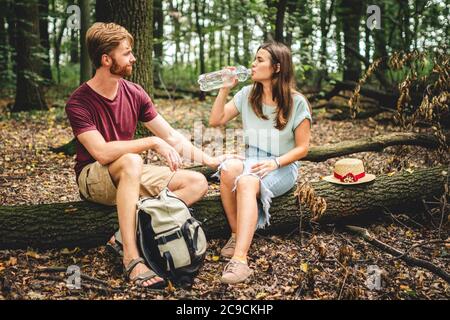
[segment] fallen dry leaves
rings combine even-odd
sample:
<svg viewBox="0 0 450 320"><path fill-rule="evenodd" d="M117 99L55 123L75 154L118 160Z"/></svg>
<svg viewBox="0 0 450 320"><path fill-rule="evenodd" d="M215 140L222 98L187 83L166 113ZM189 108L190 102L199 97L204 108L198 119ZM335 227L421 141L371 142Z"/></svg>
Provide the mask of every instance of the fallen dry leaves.
<svg viewBox="0 0 450 320"><path fill-rule="evenodd" d="M249 261L256 274L251 283L232 286L222 285L219 280L225 262L219 258L220 247L226 243L224 239L211 239L205 264L192 289L188 290L171 287L160 291L138 290L124 281L119 260L109 255L103 247L90 249L70 248L59 250L0 250L0 299L449 299L449 284L427 271L411 267L387 254L379 251L333 225L322 226L312 223L302 232L301 239L298 231L282 236L256 235L250 251ZM32 204L75 201L79 200L73 169L75 158L49 152L48 147L61 145L73 138L62 108L53 108L48 112L37 112L12 115L5 112L0 114L0 205ZM436 215L439 205L430 205L430 209L421 216L410 217L406 215L378 217L373 225L365 226L381 240L404 251L419 242L438 238L437 227L440 217ZM361 153L356 156L364 160L367 172L395 174L400 168L413 171L417 168L435 165L439 162L434 152L417 147L391 147L380 153ZM313 126L312 146L398 131L392 124L380 124L373 119L335 122L316 117ZM193 130L195 120L200 121L200 128L205 131L211 99L204 103L188 99L176 101L175 108L167 100L157 100L158 111L175 127ZM447 270L449 265L449 248L441 244L431 244L415 248L410 254L429 260ZM337 158L319 163L303 163L300 169L300 180L314 181L327 174ZM69 289L66 284L66 268L72 265L79 266L83 275L97 278L96 282L83 277L81 290ZM381 279L381 288L369 289L370 266L377 266ZM163 163L156 154L150 154L149 159L156 163ZM212 143L214 134L203 142L203 147ZM212 185L209 192L218 192L218 185ZM236 120L229 127L238 128L240 123ZM448 220L445 221L443 232L448 233ZM49 267L61 271L43 272Z"/></svg>

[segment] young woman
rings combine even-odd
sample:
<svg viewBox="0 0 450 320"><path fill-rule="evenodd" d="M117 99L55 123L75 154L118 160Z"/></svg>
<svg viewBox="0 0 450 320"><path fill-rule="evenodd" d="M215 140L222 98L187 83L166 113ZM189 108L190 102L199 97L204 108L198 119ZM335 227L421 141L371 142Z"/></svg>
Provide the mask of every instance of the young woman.
<svg viewBox="0 0 450 320"><path fill-rule="evenodd" d="M310 137L311 116L309 104L304 96L295 91L294 69L290 49L281 43L270 42L262 45L258 48L252 67L252 79L254 83L241 89L232 100L226 103L227 97L232 87L237 84L237 79L231 87L221 88L212 108L210 119L210 126L223 125L241 113L246 146L245 160L229 159L222 162L216 175L220 177L220 189L223 205L232 233L231 237L221 251L221 256L231 259L224 269L221 281L230 284L242 282L254 273L247 264L247 256L255 230L269 225L270 216L269 211L271 199L287 192L296 184L299 165L298 160L307 155Z"/></svg>

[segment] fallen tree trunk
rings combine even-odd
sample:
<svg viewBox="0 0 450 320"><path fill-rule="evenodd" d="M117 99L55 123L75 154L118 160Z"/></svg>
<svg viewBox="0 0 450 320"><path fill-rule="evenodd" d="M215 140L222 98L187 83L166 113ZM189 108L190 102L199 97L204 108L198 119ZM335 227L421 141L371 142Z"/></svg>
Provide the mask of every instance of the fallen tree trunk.
<svg viewBox="0 0 450 320"><path fill-rule="evenodd" d="M388 92L377 89L367 85L361 86L360 94L369 98L375 99L382 105L388 108L396 109L396 104L399 97L398 90L394 92ZM340 91L347 90L353 91L359 83L352 81L342 81L335 84L333 89L324 95L323 99L329 100L335 96L339 94Z"/></svg>
<svg viewBox="0 0 450 320"><path fill-rule="evenodd" d="M360 111L356 114L354 118L352 118L352 116L349 108L347 107L348 108L340 112L332 114L326 117L328 119L335 121L339 121L352 119L365 119L376 116L382 112L387 111L380 108L373 107L371 108L367 108Z"/></svg>
<svg viewBox="0 0 450 320"><path fill-rule="evenodd" d="M311 183L315 195L311 194L312 189L302 187L299 198L295 195L293 190L282 196L273 200L271 211L271 225L266 232L285 232L298 226L300 214L297 199L302 198L302 206L303 220L313 219L324 222L331 221L344 217L377 212L387 209L393 212L413 206L417 208L422 199L441 195L448 177L448 166L417 170L413 173L403 172L391 176L381 175L373 183L360 185L348 186L334 185L324 181ZM35 247L45 248L82 247L95 247L104 244L118 227L116 208L85 202L72 202L25 206L0 206L0 249ZM194 205L195 215L202 222L208 237L223 236L228 230L219 195L207 196Z"/></svg>
<svg viewBox="0 0 450 320"><path fill-rule="evenodd" d="M363 138L355 140L320 146L312 147L310 149L307 156L300 161L320 162L331 158L343 156L361 152L367 152L371 151L380 152L386 148L386 147L398 145L411 145L420 146L428 148L437 148L439 145L439 141L437 137L431 134L413 133L390 133L392 134L383 135L367 138ZM189 169L201 172L208 178L215 172L211 169L203 166L190 167ZM447 141L450 141L450 133L446 134Z"/></svg>

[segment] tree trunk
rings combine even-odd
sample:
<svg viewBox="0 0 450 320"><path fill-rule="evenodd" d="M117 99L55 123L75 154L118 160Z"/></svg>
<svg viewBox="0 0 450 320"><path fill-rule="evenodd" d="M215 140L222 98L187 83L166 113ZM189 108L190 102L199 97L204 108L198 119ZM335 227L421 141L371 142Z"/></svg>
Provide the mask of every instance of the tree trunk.
<svg viewBox="0 0 450 320"><path fill-rule="evenodd" d="M361 65L360 61L354 58L352 54L348 49L347 46L354 48L359 52L359 43L360 39L359 34L359 29L363 8L363 2L359 0L341 0L340 6L337 12L341 17L341 21L343 26L345 48L344 49L344 67L343 80L358 81L361 73Z"/></svg>
<svg viewBox="0 0 450 320"><path fill-rule="evenodd" d="M387 57L388 57L386 39L386 20L382 20L381 25L381 29L376 29L369 31L372 35L374 46L373 61L379 58L383 58L377 70L377 74L381 75L386 80ZM379 2L380 12L385 12L385 6L383 2Z"/></svg>
<svg viewBox="0 0 450 320"><path fill-rule="evenodd" d="M313 53L313 45L314 40L312 39L313 27L313 23L311 17L313 16L312 9L305 1L298 2L298 12L300 12L298 24L300 28L299 40L300 44L300 61L303 66L310 66L315 65L315 61L312 61ZM304 78L309 79L313 76L313 68L310 68L306 71L304 71Z"/></svg>
<svg viewBox="0 0 450 320"><path fill-rule="evenodd" d="M160 82L159 75L164 58L163 57L163 48L164 26L164 17L163 13L162 0L153 0L153 12L154 18L153 27L154 49L154 60L153 58L154 64L153 68L154 76L153 74L154 82L154 86L159 86Z"/></svg>
<svg viewBox="0 0 450 320"><path fill-rule="evenodd" d="M381 212L386 209L393 212L420 208L421 199L441 195L444 190L444 184L448 178L448 166L417 170L413 173L403 172L390 176L384 175L378 176L374 182L366 184L350 186L336 185L323 181L313 183L308 187L301 188L300 197L302 205L302 220L307 221L312 220L326 222L338 221L346 217ZM86 202L73 202L26 206L0 206L0 249L36 247L48 248L79 247L92 247L103 245L118 227L116 208ZM271 224L265 231L274 233L291 231L299 226L300 216L297 198L292 190L286 194L273 200L271 208ZM223 236L228 230L219 195L211 195L193 205L195 217L202 222L208 237Z"/></svg>
<svg viewBox="0 0 450 320"><path fill-rule="evenodd" d="M399 92L395 87L395 92L392 93L376 89L368 85L361 86L360 94L369 98L377 100L381 106L396 110L396 104L399 97ZM354 90L358 83L353 81L343 81L337 83L331 91L324 95L324 98L328 100L337 95L342 90ZM417 99L421 97L416 93L411 91L410 95L413 101L422 101Z"/></svg>
<svg viewBox="0 0 450 320"><path fill-rule="evenodd" d="M410 13L409 0L400 0L399 2L401 9L403 13L402 20L402 28L404 39L404 43L403 50L406 52L410 52L411 48L411 45L412 41L410 27L411 23L410 18Z"/></svg>
<svg viewBox="0 0 450 320"><path fill-rule="evenodd" d="M327 16L328 12L327 7L327 0L321 0L320 3L320 24L321 36L320 57L320 63L322 71L327 69L326 63L327 61L327 38L328 34L327 25Z"/></svg>
<svg viewBox="0 0 450 320"><path fill-rule="evenodd" d="M38 5L37 0L16 2L14 5L17 27L16 60L17 70L16 93L15 102L12 111L27 111L33 109L47 109L47 107L42 90L40 76L42 63L38 57L39 45L39 24Z"/></svg>
<svg viewBox="0 0 450 320"><path fill-rule="evenodd" d="M334 157L338 157L352 154L360 152L370 152L368 151L380 152L386 147L398 145L411 145L420 146L433 149L439 147L439 141L436 136L431 134L411 133L394 133L390 134L367 138L363 138L351 141L344 141L339 143L320 146L311 147L306 157L305 157L300 161L305 161L320 162ZM75 155L75 141L73 138L70 142L58 148L57 147L50 150L57 153L62 152L68 155ZM189 169L197 168L196 170L201 172L208 177L213 174L213 170L207 167L197 166ZM450 134L447 133L446 137L446 141L450 141Z"/></svg>
<svg viewBox="0 0 450 320"><path fill-rule="evenodd" d="M251 58L250 47L250 43L252 36L248 22L249 17L250 15L248 14L249 10L248 8L247 1L243 0L241 0L240 5L241 5L242 13L242 19L243 23L242 26L243 52L243 60L241 61L244 66L248 67L250 66Z"/></svg>
<svg viewBox="0 0 450 320"><path fill-rule="evenodd" d="M227 35L228 33L227 42L225 49L227 53L227 65L230 66L232 65L231 59L231 55L232 49L231 51L232 45L232 28L230 20L232 19L232 5L231 0L228 0L227 3L228 20L230 24L229 28L226 32Z"/></svg>
<svg viewBox="0 0 450 320"><path fill-rule="evenodd" d="M5 26L7 21L7 16L8 4L5 0L0 3L0 83L4 83L9 80L9 54L8 35L7 30Z"/></svg>
<svg viewBox="0 0 450 320"><path fill-rule="evenodd" d="M221 67L221 66L217 67L217 60L216 39L216 26L214 25L211 29L210 33L209 34L209 48L208 59L210 63L210 70L215 70Z"/></svg>
<svg viewBox="0 0 450 320"><path fill-rule="evenodd" d="M62 42L64 31L67 25L68 15L65 15L62 21L58 32L56 34L56 24L54 24L55 28L55 37L54 41L55 55L55 63L57 74L57 81L59 85L61 82L60 60Z"/></svg>
<svg viewBox="0 0 450 320"><path fill-rule="evenodd" d="M368 61L370 61L370 52L371 46L370 33L370 29L366 26L364 26L365 42L365 59ZM367 70L367 65L366 68L365 70Z"/></svg>
<svg viewBox="0 0 450 320"><path fill-rule="evenodd" d="M282 42L284 42L284 33L283 35L284 29L284 21L287 4L287 0L280 0L277 5L277 9L275 25L275 41Z"/></svg>
<svg viewBox="0 0 450 320"><path fill-rule="evenodd" d="M285 37L284 42L290 49L292 45L294 29L296 28L297 24L295 21L294 17L297 13L297 11L298 1L294 0L289 0L287 1L287 5L286 12L288 13L288 17L287 21L285 18L285 32L286 36Z"/></svg>
<svg viewBox="0 0 450 320"><path fill-rule="evenodd" d="M71 28L70 31L70 63L75 64L80 63L79 46L80 43L79 38L78 30L74 29L76 28ZM80 72L81 74L81 69Z"/></svg>
<svg viewBox="0 0 450 320"><path fill-rule="evenodd" d="M86 33L90 25L90 15L89 0L80 0L81 21L80 22L80 38L79 36L80 42L80 84L81 84L89 80L92 76L92 65L90 60L86 43Z"/></svg>
<svg viewBox="0 0 450 320"><path fill-rule="evenodd" d="M200 1L196 0L194 2L195 22L195 26L196 30L199 40L199 52L200 74L204 74L206 72L205 61L204 44L205 44L204 40L203 27L200 23L200 11L199 2ZM200 91L199 96L200 101L204 101L205 99L205 95L203 91ZM202 4L203 7L206 4Z"/></svg>
<svg viewBox="0 0 450 320"><path fill-rule="evenodd" d="M96 5L96 17L98 22L114 22L126 28L134 36L134 44L133 53L137 60L131 76L130 81L137 83L143 87L145 91L152 95L153 91L153 80L152 63L153 41L153 0L97 0Z"/></svg>
<svg viewBox="0 0 450 320"><path fill-rule="evenodd" d="M338 143L311 147L306 157L300 160L303 161L320 162L332 158L339 157L353 154L361 152L381 152L387 147L399 145L410 145L419 146L432 149L438 148L439 144L438 138L432 134L410 133L403 132L405 133L393 133L374 137L357 139L358 140L345 141ZM189 169L199 171L207 177L209 177L215 172L208 167L200 166L196 166ZM450 133L446 133L446 141L450 141Z"/></svg>
<svg viewBox="0 0 450 320"><path fill-rule="evenodd" d="M175 64L176 66L179 62L181 60L177 56L182 55L180 47L180 23L179 18L180 20L181 15L180 11L178 9L178 5L176 0L175 1L175 6L172 1L173 0L170 0L169 3L170 9L173 15L171 15L174 30L175 52ZM182 10L183 6L183 2L182 0L180 7Z"/></svg>
<svg viewBox="0 0 450 320"><path fill-rule="evenodd" d="M222 30L220 30L219 43L219 65L220 67L224 66L224 56L223 52L224 48L224 31Z"/></svg>
<svg viewBox="0 0 450 320"><path fill-rule="evenodd" d="M42 60L42 69L41 73L44 78L48 83L52 83L52 76L50 60L50 45L48 28L49 8L49 0L39 0L39 22L40 44L44 53L44 57Z"/></svg>
<svg viewBox="0 0 450 320"><path fill-rule="evenodd" d="M336 9L336 21L335 25L336 29L335 36L336 46L336 50L337 70L339 71L343 70L343 53L342 47L343 49L342 40L342 27L343 21L342 23L341 18L337 13L338 9Z"/></svg>
<svg viewBox="0 0 450 320"><path fill-rule="evenodd" d="M8 49L10 60L12 72L17 75L16 53L17 33L17 21L14 8L14 4L11 0L6 3L8 10L8 14L6 18L8 26L8 45L9 43Z"/></svg>

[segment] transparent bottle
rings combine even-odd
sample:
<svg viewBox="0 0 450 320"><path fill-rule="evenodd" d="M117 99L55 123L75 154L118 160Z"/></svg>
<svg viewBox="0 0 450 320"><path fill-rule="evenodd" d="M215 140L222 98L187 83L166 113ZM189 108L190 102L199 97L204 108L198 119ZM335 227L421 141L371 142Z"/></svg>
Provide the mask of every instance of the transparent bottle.
<svg viewBox="0 0 450 320"><path fill-rule="evenodd" d="M235 77L241 82L246 81L251 75L251 70L243 66L238 66L233 70L226 68L221 70L199 75L198 82L202 91L209 91L217 89L233 84Z"/></svg>

